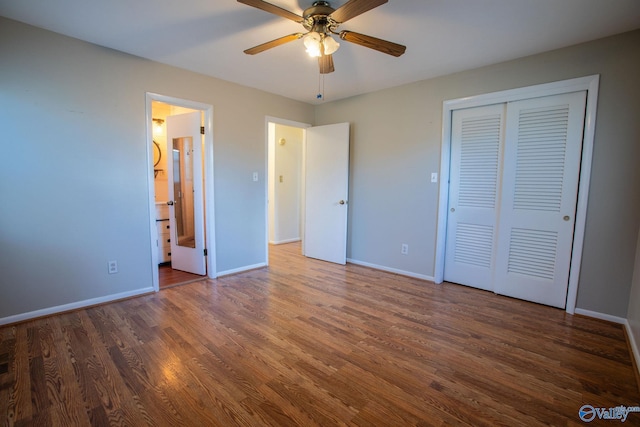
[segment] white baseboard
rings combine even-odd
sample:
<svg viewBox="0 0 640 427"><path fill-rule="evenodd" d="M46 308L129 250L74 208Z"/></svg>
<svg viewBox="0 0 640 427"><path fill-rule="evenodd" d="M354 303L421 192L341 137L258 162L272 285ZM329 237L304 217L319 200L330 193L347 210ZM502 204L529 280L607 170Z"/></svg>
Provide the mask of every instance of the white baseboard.
<svg viewBox="0 0 640 427"><path fill-rule="evenodd" d="M267 263L259 263L254 265L244 266L239 268L227 270L226 271L218 272L217 275L218 278L225 276L239 273L264 267L268 266L267 265Z"/></svg>
<svg viewBox="0 0 640 427"><path fill-rule="evenodd" d="M357 260L348 258L347 262L357 265L368 267L374 269L388 272L419 279L429 281L434 281L433 277L412 272L402 270L384 266L379 265Z"/></svg>
<svg viewBox="0 0 640 427"><path fill-rule="evenodd" d="M623 324L627 323L627 319L602 313L592 311L578 308L575 309L575 314L577 314L598 319L603 320L609 321L614 323Z"/></svg>
<svg viewBox="0 0 640 427"><path fill-rule="evenodd" d="M635 364L639 374L640 374L640 350L634 336L631 326L626 319L624 324L633 356L635 360Z"/></svg>
<svg viewBox="0 0 640 427"><path fill-rule="evenodd" d="M619 317L592 311L576 308L575 310L575 314L578 314L599 319L608 321L616 323L623 325L626 331L631 349L632 356L635 360L635 364L640 374L640 350L636 341L630 325L627 319Z"/></svg>
<svg viewBox="0 0 640 427"><path fill-rule="evenodd" d="M47 308L19 314L2 318L0 318L0 326L15 323L21 322L32 319L56 314L92 306L111 302L128 298L141 295L155 292L154 287L149 287L131 291L94 298L76 302Z"/></svg>
<svg viewBox="0 0 640 427"><path fill-rule="evenodd" d="M276 241L269 241L269 244L276 245L285 244L289 243L298 242L302 240L299 238L291 238L293 239L288 239Z"/></svg>

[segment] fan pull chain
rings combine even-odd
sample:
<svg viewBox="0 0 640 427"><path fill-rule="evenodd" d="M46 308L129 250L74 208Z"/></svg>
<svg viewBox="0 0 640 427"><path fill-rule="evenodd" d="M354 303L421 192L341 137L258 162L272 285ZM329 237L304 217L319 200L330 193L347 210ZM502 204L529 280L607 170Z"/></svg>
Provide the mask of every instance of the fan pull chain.
<svg viewBox="0 0 640 427"><path fill-rule="evenodd" d="M316 96L316 98L320 100L324 100L324 74L320 73L319 72L318 88L318 92Z"/></svg>

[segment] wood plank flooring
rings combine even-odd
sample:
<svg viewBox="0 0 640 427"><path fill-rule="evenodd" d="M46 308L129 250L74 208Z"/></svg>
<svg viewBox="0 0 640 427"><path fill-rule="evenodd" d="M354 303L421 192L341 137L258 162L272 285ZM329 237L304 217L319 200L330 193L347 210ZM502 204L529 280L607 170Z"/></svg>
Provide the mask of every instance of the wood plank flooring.
<svg viewBox="0 0 640 427"><path fill-rule="evenodd" d="M334 426L445 426L573 426L584 425L577 412L584 403L598 407L637 406L640 398L629 351L622 326L583 317L566 315L563 311L452 284L439 285L352 265L340 266L300 257L298 243L273 247L270 267L214 280L205 280L167 289L155 294L0 328L0 424L8 426L238 426ZM640 414L630 413L625 425L640 425ZM619 425L619 421L595 421L588 425Z"/></svg>
<svg viewBox="0 0 640 427"><path fill-rule="evenodd" d="M158 266L159 280L159 288L162 289L187 283L203 279L203 276L198 275L182 271L173 269L170 264L164 264Z"/></svg>

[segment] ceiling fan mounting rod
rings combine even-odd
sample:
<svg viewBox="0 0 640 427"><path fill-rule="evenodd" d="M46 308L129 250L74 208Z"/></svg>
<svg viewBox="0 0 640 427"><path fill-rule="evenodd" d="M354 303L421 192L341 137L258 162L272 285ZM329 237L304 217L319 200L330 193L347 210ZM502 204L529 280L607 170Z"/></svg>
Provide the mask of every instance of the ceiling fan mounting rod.
<svg viewBox="0 0 640 427"><path fill-rule="evenodd" d="M304 15L305 15L309 12L310 13L316 12L328 15L334 11L335 10L331 7L329 1L319 0L312 3L312 6L308 8L304 11Z"/></svg>

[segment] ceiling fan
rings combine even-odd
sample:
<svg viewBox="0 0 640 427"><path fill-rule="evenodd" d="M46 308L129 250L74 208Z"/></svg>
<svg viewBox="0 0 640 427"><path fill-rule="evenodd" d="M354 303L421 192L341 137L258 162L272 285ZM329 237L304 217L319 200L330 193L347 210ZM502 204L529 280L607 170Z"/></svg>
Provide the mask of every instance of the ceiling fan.
<svg viewBox="0 0 640 427"><path fill-rule="evenodd" d="M293 33L245 50L246 54L253 55L289 42L303 38L307 53L313 57L318 57L319 68L321 74L327 74L334 71L334 65L332 55L339 47L339 43L334 40L331 35L337 35L340 39L379 51L397 57L401 56L407 48L399 44L347 30L337 31L338 27L345 22L361 14L388 2L388 0L350 0L337 9L333 9L327 1L319 0L314 2L311 7L307 8L301 16L262 0L236 0L240 3L257 8L301 24L308 31L304 33Z"/></svg>

